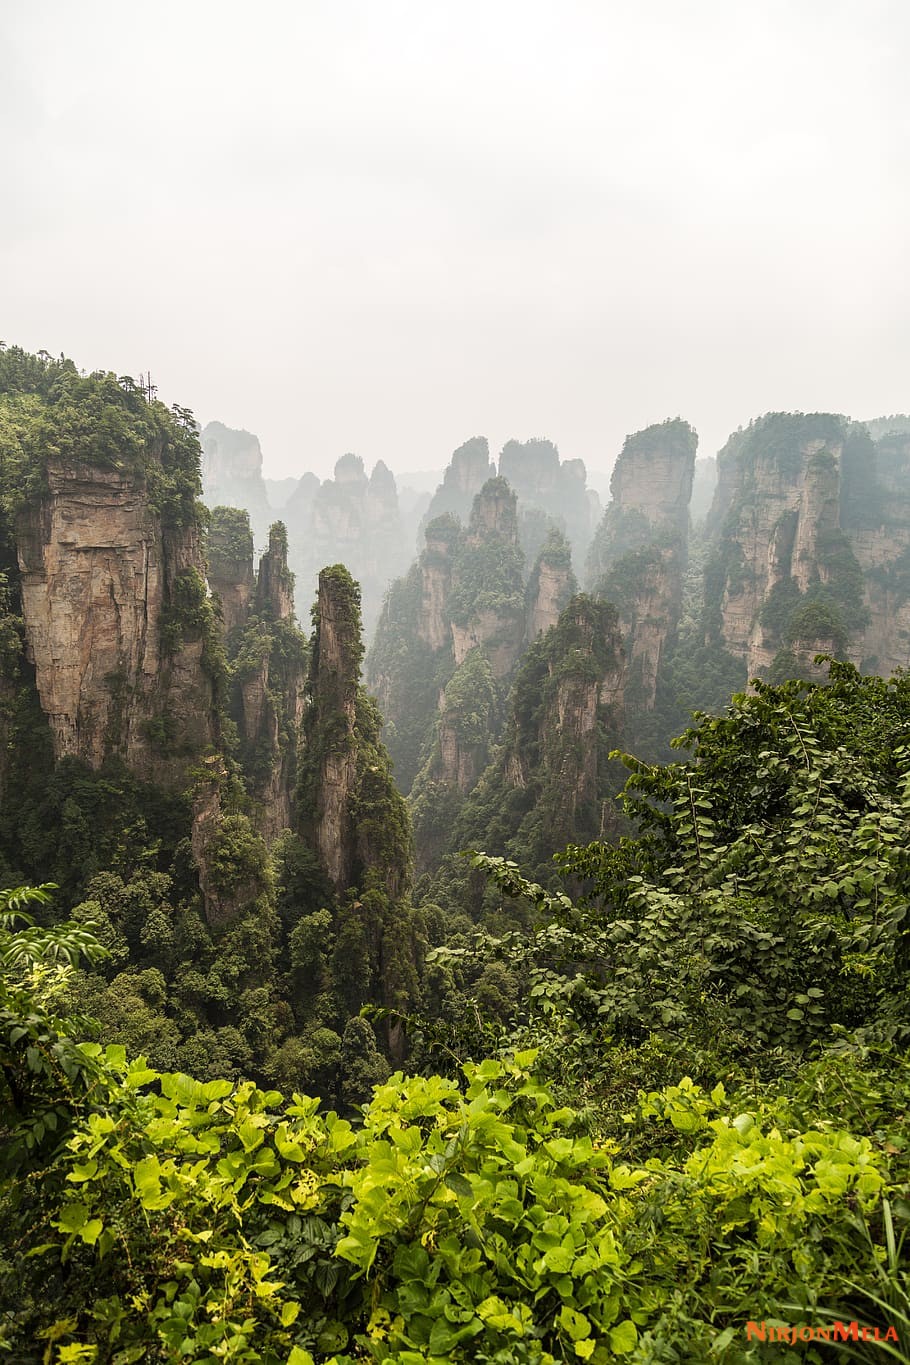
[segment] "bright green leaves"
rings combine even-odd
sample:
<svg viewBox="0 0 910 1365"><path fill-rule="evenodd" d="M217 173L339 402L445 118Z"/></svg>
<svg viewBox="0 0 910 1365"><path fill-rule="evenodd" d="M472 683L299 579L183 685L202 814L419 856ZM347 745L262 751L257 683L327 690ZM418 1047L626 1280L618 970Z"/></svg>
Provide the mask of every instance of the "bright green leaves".
<svg viewBox="0 0 910 1365"><path fill-rule="evenodd" d="M629 1354L635 1349L638 1339L638 1333L634 1322L628 1319L611 1328L608 1335L610 1348L618 1356Z"/></svg>
<svg viewBox="0 0 910 1365"><path fill-rule="evenodd" d="M828 1248L856 1236L857 1220L872 1213L885 1186L881 1157L871 1142L826 1125L801 1131L777 1122L760 1106L739 1112L719 1084L708 1095L690 1079L640 1097L636 1121L674 1134L677 1156L613 1166L612 1148L577 1133L577 1121L515 1057L466 1067L467 1091L442 1077L392 1077L377 1089L358 1130L302 1096L289 1105L249 1084L204 1086L180 1076L155 1076L157 1095L129 1084L133 1072L118 1058L107 1110L88 1114L69 1143L66 1197L53 1223L63 1255L88 1257L106 1293L80 1309L60 1339L62 1348L96 1342L101 1356L127 1362L153 1356L262 1362L372 1359L387 1365L434 1361L463 1365L477 1358L608 1362L635 1354L641 1333L669 1332L681 1305L738 1303L746 1292L775 1303L794 1283L841 1285L845 1271ZM706 1359L721 1327L707 1306L698 1345Z"/></svg>

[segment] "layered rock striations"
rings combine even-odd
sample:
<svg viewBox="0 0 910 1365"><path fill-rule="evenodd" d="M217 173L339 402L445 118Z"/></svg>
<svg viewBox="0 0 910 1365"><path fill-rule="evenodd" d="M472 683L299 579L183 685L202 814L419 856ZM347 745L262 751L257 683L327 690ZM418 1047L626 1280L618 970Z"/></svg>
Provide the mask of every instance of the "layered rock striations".
<svg viewBox="0 0 910 1365"><path fill-rule="evenodd" d="M705 622L708 636L745 663L749 676L815 676L813 656L822 652L861 660L871 619L861 555L867 566L891 558L897 540L882 525L882 499L876 481L874 448L866 429L833 414L777 414L768 414L732 436L718 458L718 483L709 523L713 543L705 575ZM882 603L885 618L891 616L887 603ZM890 623L880 634L891 635Z"/></svg>
<svg viewBox="0 0 910 1365"><path fill-rule="evenodd" d="M625 700L630 713L647 713L654 708L661 669L675 643L683 602L683 586L687 565L689 514L697 436L687 422L677 419L652 426L628 438L614 468L611 481L612 500L599 527L588 558L587 577L595 592L617 605L624 628L627 671Z"/></svg>
<svg viewBox="0 0 910 1365"><path fill-rule="evenodd" d="M199 526L193 518L164 518L155 503L153 485L161 470L161 453L152 444L139 463L119 468L83 459L47 458L43 493L21 510L16 531L25 635L41 706L50 723L55 757L73 756L97 768L109 757L121 758L140 776L167 786L181 783L188 761L216 742L218 731L216 696L219 669L217 631L206 592Z"/></svg>

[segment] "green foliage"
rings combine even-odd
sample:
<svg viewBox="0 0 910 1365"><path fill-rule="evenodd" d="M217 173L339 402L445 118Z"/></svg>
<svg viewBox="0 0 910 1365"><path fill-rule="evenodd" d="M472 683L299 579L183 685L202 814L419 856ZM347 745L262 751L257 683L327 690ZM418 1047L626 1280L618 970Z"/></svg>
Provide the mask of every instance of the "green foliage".
<svg viewBox="0 0 910 1365"><path fill-rule="evenodd" d="M625 557L642 551L650 544L654 536L653 528L645 514L636 508L625 508L616 503L611 503L607 508L596 532L590 548L586 565L586 575L588 583L595 585L599 583L608 570Z"/></svg>
<svg viewBox="0 0 910 1365"><path fill-rule="evenodd" d="M910 811L910 684L862 677L850 665L831 663L828 684L759 685L755 697L736 697L724 717L702 717L677 743L693 750L693 762L657 766L623 758L632 771L623 803L639 834L611 848L601 844L567 850L562 868L587 888L576 902L523 880L514 864L481 856L474 862L491 876L500 894L527 899L545 923L534 938L510 941L507 956L527 973L530 1020L544 1016L554 1054L564 1066L568 1048L610 1038L639 1045L656 1034L697 1052L723 1053L739 1065L762 1066L782 1052L801 1057L840 1030L880 1043L910 1039L906 998L908 870L901 832Z"/></svg>
<svg viewBox="0 0 910 1365"><path fill-rule="evenodd" d="M822 642L830 646L835 654L842 654L847 642L847 631L840 613L832 606L819 600L811 600L800 604L789 616L785 638L788 644L793 645L798 643L811 644Z"/></svg>
<svg viewBox="0 0 910 1365"><path fill-rule="evenodd" d="M246 886L261 888L268 880L268 858L266 846L261 836L256 833L247 816L239 814L225 815L206 849L206 862L213 884L217 890L229 895Z"/></svg>
<svg viewBox="0 0 910 1365"><path fill-rule="evenodd" d="M11 876L36 880L44 873L60 885L63 899L73 905L84 894L91 879L105 869L129 877L140 868L166 870L176 857L178 846L188 831L190 816L188 800L136 779L120 762L110 761L97 771L70 757L53 764L46 724L33 700L20 698L13 734L13 759L7 778L17 792L17 801L6 801L0 808L0 851ZM186 874L180 874L179 887L182 893L189 885Z"/></svg>
<svg viewBox="0 0 910 1365"><path fill-rule="evenodd" d="M46 907L56 886L49 884L37 887L20 887L0 892L0 1179L16 1179L24 1169L39 1164L63 1145L81 1099L94 1080L94 1068L75 1045L74 1037L91 1029L90 1021L61 1007L61 995L72 966L82 958L90 962L102 960L107 954L88 926L70 920L48 929L38 925L24 907Z"/></svg>
<svg viewBox="0 0 910 1365"><path fill-rule="evenodd" d="M228 716L236 727L238 738L236 755L251 793L255 799L272 783L276 772L281 773L281 783L288 790L293 790L296 774L299 698L305 683L308 659L307 642L293 619L272 619L250 612L244 624L230 635L228 651ZM261 703L248 712L244 696L244 685L257 681L262 690Z"/></svg>
<svg viewBox="0 0 910 1365"><path fill-rule="evenodd" d="M151 506L161 515L166 533L199 524L199 444L192 412L177 406L170 410L129 377L100 372L81 376L71 361L29 356L16 347L3 351L0 373L0 412L12 414L13 425L19 419L18 441L0 444L3 502L9 514L15 515L26 501L42 495L46 488L48 459L81 464L142 476L147 484ZM0 427L10 437L9 417ZM31 420L20 422L26 412Z"/></svg>
<svg viewBox="0 0 910 1365"><path fill-rule="evenodd" d="M578 1117L531 1074L535 1052L464 1067L463 1090L454 1079L393 1077L377 1086L357 1128L300 1094L286 1105L278 1092L157 1072L90 1043L81 1049L98 1076L91 1102L51 1167L34 1173L30 1200L11 1204L8 1184L0 1193L13 1217L3 1225L27 1254L3 1324L6 1341L25 1360L37 1360L42 1339L54 1343L52 1359L167 1359L304 1362L514 1361L553 1365L559 1360L665 1359L683 1335L699 1358L745 1359L731 1344L760 1303L762 1316L782 1315L795 1299L803 1317L840 1305L848 1277L875 1284L886 1237L878 1210L894 1206L884 1145L826 1122L801 1121L779 1104L758 1101L739 1111L720 1085L708 1094L689 1080L639 1096L631 1120L636 1132L673 1133L672 1149L641 1164L579 1131Z"/></svg>
<svg viewBox="0 0 910 1365"><path fill-rule="evenodd" d="M678 417L650 426L634 434L627 436L623 446L623 455L650 454L657 445L660 449L669 451L678 458L689 456L694 460L697 443L697 435L689 423Z"/></svg>
<svg viewBox="0 0 910 1365"><path fill-rule="evenodd" d="M524 556L521 546L497 535L486 540L480 545L464 546L456 561L453 588L448 604L452 620L456 625L465 626L480 613L491 612L505 615L522 612L524 605Z"/></svg>
<svg viewBox="0 0 910 1365"><path fill-rule="evenodd" d="M251 574L254 548L248 512L234 507L218 506L210 511L206 545L207 555L214 571L228 574L235 573L239 565L248 565Z"/></svg>
<svg viewBox="0 0 910 1365"><path fill-rule="evenodd" d="M409 791L420 767L421 754L432 726L442 674L449 674L454 667L450 644L442 651L443 659L416 633L415 626L422 594L422 567L434 557L429 547L404 577L395 581L388 590L367 664L368 679L373 690L381 689L384 697L388 697L385 715L384 741L392 758L397 786L404 794ZM460 535L460 527L453 521L453 534Z"/></svg>
<svg viewBox="0 0 910 1365"><path fill-rule="evenodd" d="M353 677L359 678L363 655L362 630L359 587L343 563L325 567L320 573L320 581L327 595L331 596L333 607L333 625L340 640ZM319 669L318 645L320 634L319 602L312 607L313 643L312 670L315 676Z"/></svg>
<svg viewBox="0 0 910 1365"><path fill-rule="evenodd" d="M773 412L753 420L730 444L739 466L752 479L760 467L766 467L786 478L794 479L798 476L804 459L803 448L813 442L822 441L825 447L842 444L847 434L847 425L844 419L836 414L824 413L809 414ZM721 452L722 461L726 452Z"/></svg>

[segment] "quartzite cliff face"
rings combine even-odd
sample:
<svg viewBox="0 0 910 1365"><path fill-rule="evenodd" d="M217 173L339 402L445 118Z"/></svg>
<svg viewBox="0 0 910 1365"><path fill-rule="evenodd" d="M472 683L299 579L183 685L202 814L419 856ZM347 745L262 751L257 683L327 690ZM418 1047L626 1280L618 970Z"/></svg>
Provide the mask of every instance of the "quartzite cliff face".
<svg viewBox="0 0 910 1365"><path fill-rule="evenodd" d="M888 592L889 565L897 563L910 541L898 488L888 489L887 457L879 474L876 448L864 427L832 414L768 414L733 436L718 458L718 483L709 524L714 541L705 582L705 617L708 631L730 654L745 661L749 676L815 676L814 655L830 653L890 671L910 657L905 640L901 640L901 614L908 604L899 592Z"/></svg>
<svg viewBox="0 0 910 1365"><path fill-rule="evenodd" d="M261 544L271 519L266 487L262 473L263 457L258 437L246 430L229 428L219 421L207 423L201 434L202 455L201 468L204 496L209 506L223 505L247 511L257 544Z"/></svg>
<svg viewBox="0 0 910 1365"><path fill-rule="evenodd" d="M304 709L304 690L307 663L305 641L293 618L294 579L287 566L287 537L283 523L277 522L270 527L268 549L261 557L256 581L244 618L228 638L231 667L231 713L240 733L240 760L253 801L257 827L269 842L294 824L294 799L299 731ZM220 540L217 521L210 536L210 559Z"/></svg>
<svg viewBox="0 0 910 1365"><path fill-rule="evenodd" d="M138 775L167 785L182 781L188 760L215 742L218 731L211 661L210 611L205 601L204 564L197 527L166 529L151 503L147 482L140 472L52 458L47 461L46 495L26 507L19 518L17 537L27 651L33 664L41 705L52 729L55 758L72 755L97 768L109 755L123 759Z"/></svg>
<svg viewBox="0 0 910 1365"><path fill-rule="evenodd" d="M382 719L360 685L362 652L359 590L344 566L335 565L320 572L308 684L309 704L305 715L299 790L299 817L302 836L312 845L330 882L338 892L376 880L393 900L406 891L410 873L409 831L405 807L392 782L388 757L378 738Z"/></svg>
<svg viewBox="0 0 910 1365"><path fill-rule="evenodd" d="M622 735L624 670L621 627L614 607L584 595L575 595L561 613L558 623L532 645L521 662L509 700L508 717L500 749L461 809L448 840L449 853L465 847L483 847L489 852L521 859L523 865L536 870L567 842L585 842L613 830L616 781L610 770L609 754Z"/></svg>
<svg viewBox="0 0 910 1365"><path fill-rule="evenodd" d="M629 712L648 712L653 707L662 663L673 645L680 619L687 558L689 509L698 436L688 424L678 419L650 427L627 439L610 478L612 498L594 540L588 562L588 579L597 593L618 606L624 629L627 671L625 689Z"/></svg>

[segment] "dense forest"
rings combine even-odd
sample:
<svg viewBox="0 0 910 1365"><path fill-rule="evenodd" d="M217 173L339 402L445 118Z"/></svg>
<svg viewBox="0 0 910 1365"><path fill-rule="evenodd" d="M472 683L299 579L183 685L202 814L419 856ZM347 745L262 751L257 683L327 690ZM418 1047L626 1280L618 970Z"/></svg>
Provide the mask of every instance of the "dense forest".
<svg viewBox="0 0 910 1365"><path fill-rule="evenodd" d="M506 443L496 466L482 437L463 445L412 526L420 548L408 568L392 475L346 455L321 490L305 479L273 520L252 440L158 401L150 385L9 347L0 350L0 885L0 1352L14 1362L261 1362L265 1365L728 1361L910 1359L908 1103L910 720L910 421L895 417L862 424L831 414L768 414L735 433L708 470L689 424L676 417L628 437L602 515L580 466L543 439ZM359 544L372 578L371 641L345 538ZM294 518L304 510L326 561L303 561ZM217 506L200 500L226 450L234 471Z"/></svg>

